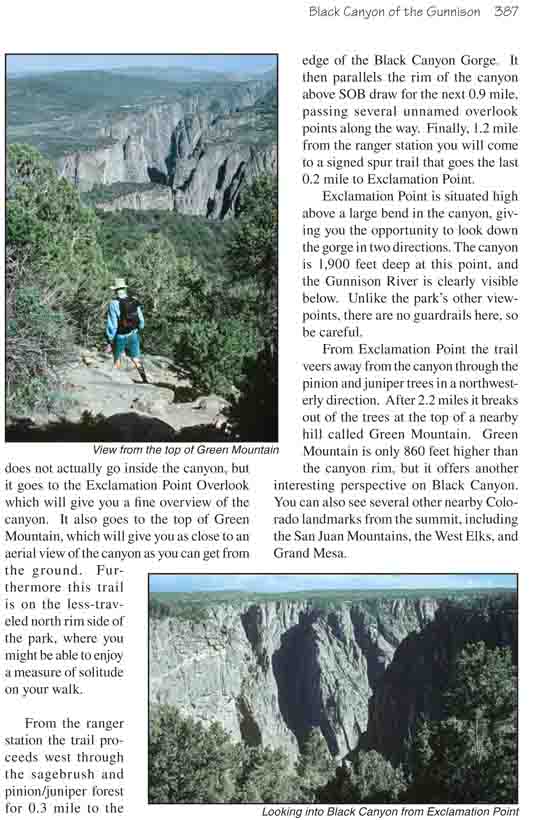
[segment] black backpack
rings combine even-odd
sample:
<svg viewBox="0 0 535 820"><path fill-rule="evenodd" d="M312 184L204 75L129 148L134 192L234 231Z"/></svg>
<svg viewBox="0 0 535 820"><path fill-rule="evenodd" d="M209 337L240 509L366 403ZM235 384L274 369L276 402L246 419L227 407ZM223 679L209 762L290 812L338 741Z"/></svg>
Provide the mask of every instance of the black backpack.
<svg viewBox="0 0 535 820"><path fill-rule="evenodd" d="M120 313L117 333L120 335L124 335L137 329L139 325L138 309L139 304L135 298L128 296L119 299Z"/></svg>

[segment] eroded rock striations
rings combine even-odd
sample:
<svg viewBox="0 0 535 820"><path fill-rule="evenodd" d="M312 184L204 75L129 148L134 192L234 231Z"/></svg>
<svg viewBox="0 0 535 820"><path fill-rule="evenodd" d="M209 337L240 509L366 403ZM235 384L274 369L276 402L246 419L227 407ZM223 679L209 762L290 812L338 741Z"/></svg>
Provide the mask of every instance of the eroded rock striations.
<svg viewBox="0 0 535 820"><path fill-rule="evenodd" d="M333 755L343 756L355 748L367 727L369 699L402 641L413 632L418 632L434 619L440 603L436 598L386 599L321 605L310 601L279 600L248 604L233 603L208 606L201 614L154 617L150 619L150 701L177 705L183 714L208 723L219 721L234 739L257 745L282 747L294 758L307 732L316 726L320 729Z"/></svg>
<svg viewBox="0 0 535 820"><path fill-rule="evenodd" d="M57 160L58 173L76 185L81 192L91 191L96 186L111 186L118 183L145 184L149 182L170 188L168 200L160 191L152 196L144 190L143 196L118 197L111 203L108 196L94 205L108 209L156 207L167 209L169 205L180 213L222 218L234 213L242 184L261 173L275 173L277 157L276 144L276 98L272 78L242 83L228 88L208 87L196 94L181 95L177 90L177 102L151 106L145 111L126 114L98 132L102 146L94 150L73 152Z"/></svg>

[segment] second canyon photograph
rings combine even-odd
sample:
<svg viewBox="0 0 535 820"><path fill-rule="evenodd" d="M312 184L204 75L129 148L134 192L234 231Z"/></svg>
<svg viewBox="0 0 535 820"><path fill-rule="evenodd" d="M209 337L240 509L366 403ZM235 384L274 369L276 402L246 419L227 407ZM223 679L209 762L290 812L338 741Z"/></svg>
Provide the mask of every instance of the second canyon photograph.
<svg viewBox="0 0 535 820"><path fill-rule="evenodd" d="M517 576L500 574L404 575L149 575L149 803L514 803L518 801L517 768Z"/></svg>

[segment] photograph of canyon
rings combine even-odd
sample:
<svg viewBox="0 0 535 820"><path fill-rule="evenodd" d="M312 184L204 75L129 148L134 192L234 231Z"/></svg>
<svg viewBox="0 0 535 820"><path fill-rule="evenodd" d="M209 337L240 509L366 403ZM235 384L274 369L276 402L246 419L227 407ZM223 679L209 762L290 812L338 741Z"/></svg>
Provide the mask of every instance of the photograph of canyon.
<svg viewBox="0 0 535 820"><path fill-rule="evenodd" d="M278 66L276 54L10 55L6 59L6 441L101 441L278 441L278 184Z"/></svg>
<svg viewBox="0 0 535 820"><path fill-rule="evenodd" d="M149 803L202 803L435 804L516 803L518 799L517 756L517 575L173 575L149 575L149 725L148 729Z"/></svg>

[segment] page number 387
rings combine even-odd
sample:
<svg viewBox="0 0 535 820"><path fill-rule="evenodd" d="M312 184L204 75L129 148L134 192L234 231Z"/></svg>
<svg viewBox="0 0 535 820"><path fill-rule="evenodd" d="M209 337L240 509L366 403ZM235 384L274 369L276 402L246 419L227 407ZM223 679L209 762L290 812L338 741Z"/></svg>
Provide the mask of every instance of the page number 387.
<svg viewBox="0 0 535 820"><path fill-rule="evenodd" d="M516 5L514 6L494 6L494 16L502 17L516 16L520 6Z"/></svg>

